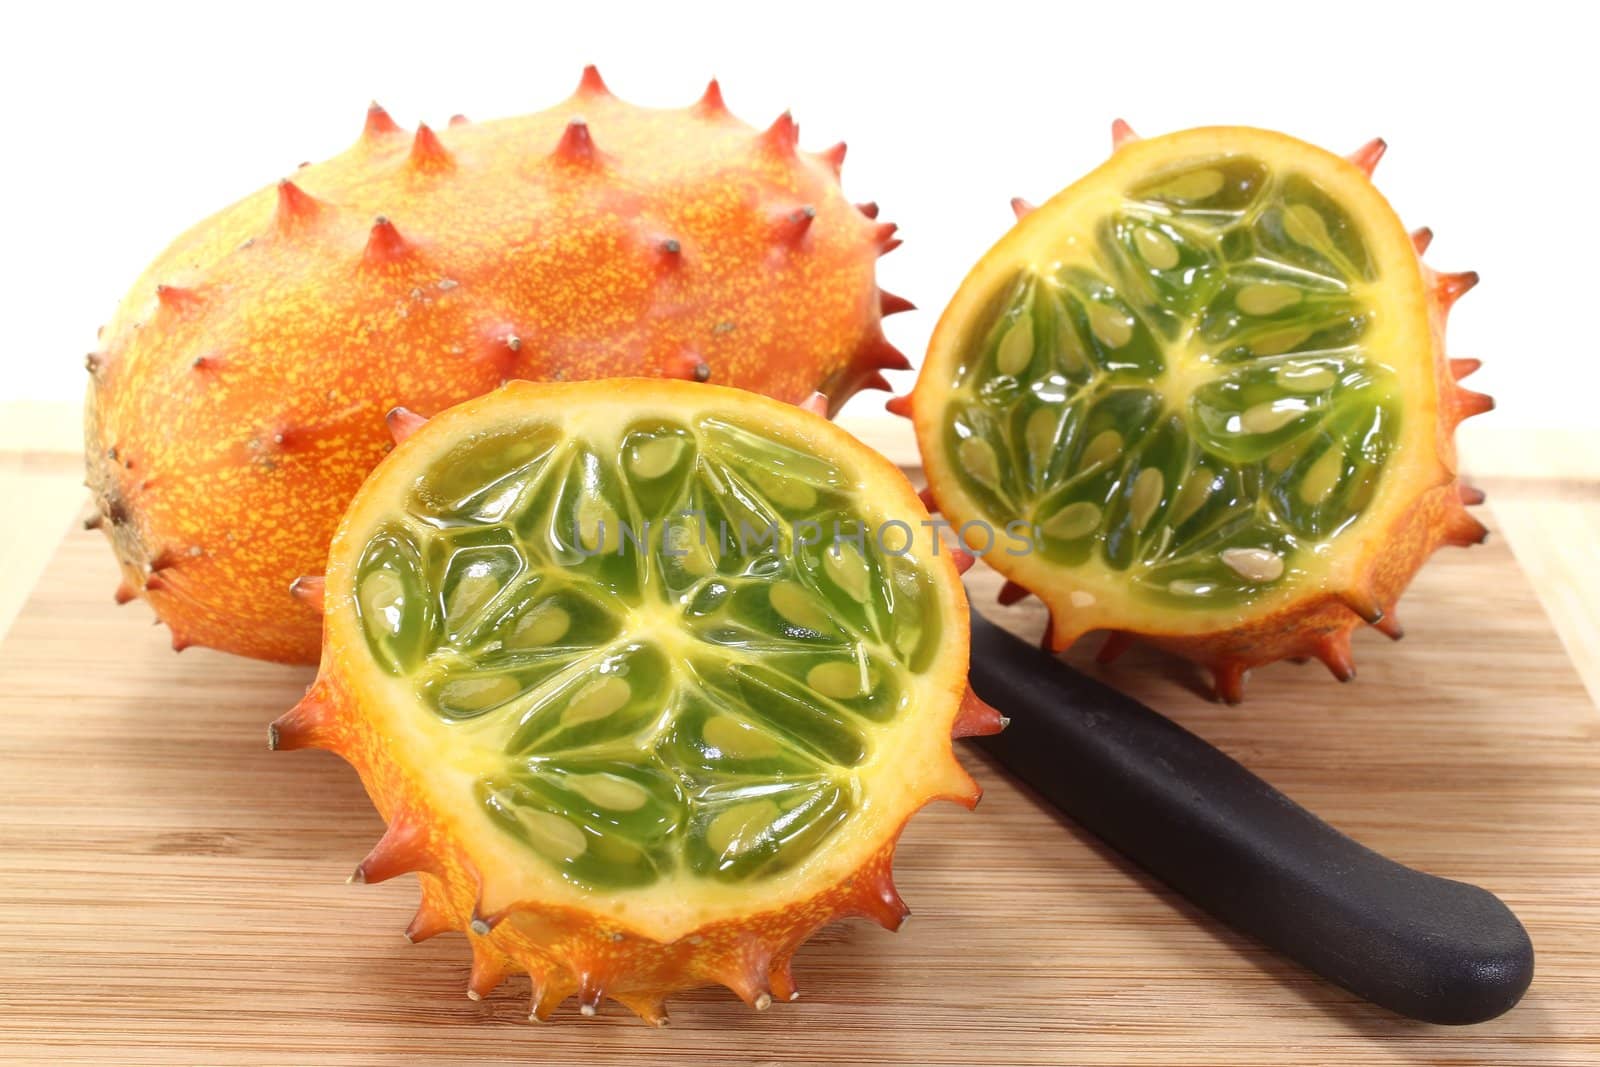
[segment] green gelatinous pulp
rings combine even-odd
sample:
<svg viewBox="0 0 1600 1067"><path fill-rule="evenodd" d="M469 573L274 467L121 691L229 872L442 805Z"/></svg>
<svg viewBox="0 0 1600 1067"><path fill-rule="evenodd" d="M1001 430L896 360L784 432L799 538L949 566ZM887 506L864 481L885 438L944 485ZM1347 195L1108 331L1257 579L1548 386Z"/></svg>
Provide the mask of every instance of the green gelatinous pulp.
<svg viewBox="0 0 1600 1067"><path fill-rule="evenodd" d="M1018 273L997 290L957 367L943 433L959 477L996 525L1018 520L1033 523L1035 551L1064 566L1098 563L1127 575L1135 589L1160 604L1241 604L1294 579L1308 552L1349 526L1367 506L1397 439L1401 406L1393 373L1367 346L1377 312L1362 299L1377 274L1358 225L1331 196L1300 174L1275 172L1253 157L1231 156L1189 163L1137 183L1092 235L1088 257L1064 247L1062 264Z"/></svg>
<svg viewBox="0 0 1600 1067"><path fill-rule="evenodd" d="M881 728L905 711L910 677L929 668L939 646L940 610L926 569L894 539L880 539L842 472L826 461L735 420L704 416L690 423L658 418L631 426L606 450L538 423L469 440L447 454L413 487L407 507L372 534L357 568L355 602L370 651L383 670L414 685L419 709L457 731L477 777L474 800L496 825L575 884L601 888L640 887L678 870L725 881L769 876L801 862L835 831L862 800L855 769L870 755Z"/></svg>

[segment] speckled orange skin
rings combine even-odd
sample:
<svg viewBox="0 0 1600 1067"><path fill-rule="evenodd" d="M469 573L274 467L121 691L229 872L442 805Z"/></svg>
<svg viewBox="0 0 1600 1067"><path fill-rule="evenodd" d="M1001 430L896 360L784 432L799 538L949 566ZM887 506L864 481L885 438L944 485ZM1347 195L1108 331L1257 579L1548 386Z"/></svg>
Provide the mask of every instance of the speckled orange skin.
<svg viewBox="0 0 1600 1067"><path fill-rule="evenodd" d="M1455 301L1478 281L1476 273L1437 273L1420 260L1433 236L1426 228L1407 235L1386 205L1387 218L1370 220L1415 259L1416 316L1427 319L1422 334L1432 343L1414 356L1431 368L1431 391L1410 397L1405 417L1424 420L1433 427L1429 449L1408 459L1426 485L1383 517L1383 533L1346 562L1349 571L1344 585L1328 591L1311 591L1280 607L1248 615L1224 628L1197 631L1182 618L1148 613L1137 631L1112 630L1098 657L1104 662L1115 658L1135 641L1148 643L1199 664L1211 673L1215 697L1231 704L1242 701L1248 671L1281 660L1320 659L1340 682L1355 678L1350 638L1357 628L1370 624L1395 640L1404 635L1395 611L1399 598L1429 557L1443 545L1464 547L1483 542L1488 530L1466 509L1483 501L1483 494L1460 480L1454 434L1461 420L1493 409L1493 399L1457 384L1478 368L1478 361L1446 358L1446 320ZM967 519L938 448L938 418L947 388L926 363L913 394L890 401L890 409L914 420L929 479L928 498L957 525ZM1043 644L1061 652L1099 628L1071 601L1070 590L1036 582L1024 585L1011 573L999 599L1008 604L1032 594L1039 596L1051 612ZM1353 175L1365 184L1386 148L1382 140L1374 140L1347 158ZM1121 120L1113 125L1113 153L1141 139ZM941 335L961 327L947 309L930 344L930 352L940 344ZM999 552L985 558L1003 572L1015 563ZM1012 201L1019 221L1036 209L1023 200ZM995 254L993 250L973 271L976 275Z"/></svg>
<svg viewBox="0 0 1600 1067"><path fill-rule="evenodd" d="M288 594L295 576L321 572L331 535L352 493L390 446L382 416L398 404L428 415L513 378L560 380L634 374L695 378L753 389L796 403L821 390L837 405L860 387L887 387L878 371L907 365L883 337L880 315L910 306L874 285L875 259L895 244L892 227L845 200L837 177L844 146L819 154L800 153L787 115L762 134L728 114L715 87L688 109L643 109L615 99L591 69L573 96L548 112L407 135L375 106L356 146L222 211L185 233L151 265L102 332L100 349L91 356L86 428L89 481L125 574L118 601L143 596L172 630L174 648L197 644L263 659L313 664L318 656L320 619Z"/></svg>

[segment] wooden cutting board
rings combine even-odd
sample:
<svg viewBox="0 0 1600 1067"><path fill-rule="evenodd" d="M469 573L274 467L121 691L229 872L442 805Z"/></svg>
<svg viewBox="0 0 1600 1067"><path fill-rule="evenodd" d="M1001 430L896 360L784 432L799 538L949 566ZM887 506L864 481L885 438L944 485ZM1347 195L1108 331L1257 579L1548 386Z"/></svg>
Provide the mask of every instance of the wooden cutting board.
<svg viewBox="0 0 1600 1067"><path fill-rule="evenodd" d="M1052 811L973 751L965 757L989 792L975 814L941 806L915 819L898 853L897 876L914 916L896 936L859 922L825 930L795 960L803 999L756 1015L723 989L675 997L672 1028L653 1031L609 1003L597 1020L582 1020L569 1002L546 1026L526 1023L526 979L514 978L481 1004L466 1000L467 946L453 933L413 948L400 936L416 901L411 878L371 887L344 883L381 828L352 771L326 753L268 753L264 725L296 700L312 672L227 658L201 649L175 656L144 606L112 607L115 565L99 535L70 534L0 650L0 1060L195 1063L776 1063L1592 1064L1600 1060L1600 720L1504 544L1440 554L1401 606L1410 637L1395 645L1370 632L1357 638L1361 679L1339 687L1315 665L1258 671L1244 707L1224 708L1198 697L1186 666L1137 651L1103 675L1199 732L1356 838L1411 865L1492 888L1522 916L1539 951L1537 976L1525 1002L1503 1019L1455 1030L1404 1021L1356 1000L1208 919ZM1042 623L1037 609L991 607L996 579L979 568L970 583L989 615L1032 637Z"/></svg>

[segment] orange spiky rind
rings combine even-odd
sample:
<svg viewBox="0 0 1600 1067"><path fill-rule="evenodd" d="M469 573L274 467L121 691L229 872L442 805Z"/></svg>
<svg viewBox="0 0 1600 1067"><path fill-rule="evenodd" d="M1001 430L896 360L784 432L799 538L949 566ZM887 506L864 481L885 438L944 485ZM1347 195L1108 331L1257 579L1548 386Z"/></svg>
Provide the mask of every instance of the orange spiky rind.
<svg viewBox="0 0 1600 1067"><path fill-rule="evenodd" d="M408 159L409 166L418 173L429 174L443 173L455 168L455 158L445 147L430 127L425 124L420 124L416 132Z"/></svg>
<svg viewBox="0 0 1600 1067"><path fill-rule="evenodd" d="M1125 120L1118 118L1113 121L1111 128L1112 147L1114 152L1129 144L1136 142L1141 138Z"/></svg>
<svg viewBox="0 0 1600 1067"><path fill-rule="evenodd" d="M1052 618L1046 632L1048 647L1064 650L1092 630L1112 630L1105 652L1113 654L1135 638L1185 657L1211 670L1219 699L1241 700L1248 671L1283 658L1318 658L1342 679L1354 674L1347 647L1353 628L1369 624L1396 638L1400 632L1392 607L1414 574L1438 546L1475 544L1486 534L1483 524L1466 513L1457 483L1453 429L1458 421L1492 409L1492 399L1456 386L1455 379L1477 370L1477 360L1446 360L1443 334L1448 311L1478 280L1475 272L1441 273L1419 263L1433 236L1426 228L1408 234L1367 180L1386 145L1374 140L1349 157L1339 157L1271 132L1231 129L1197 130L1141 142L1124 136L1119 123L1112 158L1097 171L1035 211L1022 213L1016 226L976 268L941 319L911 398L898 406L913 418L932 489L953 523L988 515L960 485L940 435L950 374L965 331L973 330L993 293L1045 242L1056 219L1073 219L1068 207L1078 189L1111 189L1096 182L1133 182L1187 159L1248 144L1248 150L1324 174L1345 210L1358 216L1382 251L1384 276L1407 305L1405 359L1412 360L1413 447L1398 486L1375 507L1370 532L1350 537L1344 558L1321 589L1279 598L1259 608L1191 626L1178 611L1146 607L1123 618L1118 597L1108 586L1095 588L1082 609L1074 605L1069 577L1050 573L1042 562L989 557L1009 580L1004 592L1008 600L1029 588L1043 598Z"/></svg>
<svg viewBox="0 0 1600 1067"><path fill-rule="evenodd" d="M609 97L613 95L601 76L596 65L590 64L583 69L578 86L575 91L575 95L579 97Z"/></svg>
<svg viewBox="0 0 1600 1067"><path fill-rule="evenodd" d="M1013 197L1010 202L1010 206L1014 215L1015 219L1019 221L1035 210L1037 206L1022 197Z"/></svg>
<svg viewBox="0 0 1600 1067"><path fill-rule="evenodd" d="M299 231L318 217L321 213L323 205L288 179L278 181L276 206L274 214L274 229L281 234L292 234Z"/></svg>
<svg viewBox="0 0 1600 1067"><path fill-rule="evenodd" d="M873 261L899 243L890 224L865 222L825 163L838 153L785 154L793 120L782 120L764 135L728 113L715 84L693 108L646 109L592 93L533 116L477 123L461 139L434 127L409 134L374 104L356 146L334 160L313 164L222 211L164 253L132 290L91 357L87 434L92 486L103 506L127 509L131 521L106 526L134 593L198 644L268 659L314 663L319 643L314 619L282 594L292 578L319 568L341 507L389 444L379 416L398 399L434 412L516 377L584 378L637 372L709 377L797 401L821 387L836 406L901 360L883 340ZM182 591L145 589L147 549L201 528L209 562L185 578ZM813 205L816 216L777 241L767 211L779 205ZM136 474L102 458L113 444L125 444L149 465ZM568 124L579 113L588 118L581 137ZM271 254L237 254L260 241Z"/></svg>
<svg viewBox="0 0 1600 1067"><path fill-rule="evenodd" d="M427 422L427 418L403 406L397 406L389 411L385 419L391 438L396 445L401 444Z"/></svg>
<svg viewBox="0 0 1600 1067"><path fill-rule="evenodd" d="M485 831L447 801L431 771L447 750L403 715L426 714L397 708L384 669L370 662L355 607L355 570L371 524L462 439L495 432L495 417L541 404L546 411L574 411L603 400L644 403L643 411L661 411L662 397L705 396L694 404L733 405L743 418L784 429L804 427L818 456L847 466L876 505L917 518L916 498L899 470L836 427L788 405L723 388L674 381L623 380L555 386L518 383L447 411L422 425L381 464L355 500L329 559L325 653L317 679L304 699L274 724L268 741L273 748L321 747L337 753L357 768L388 828L351 879L366 884L416 872L423 896L405 936L416 942L450 929L465 932L473 954L466 995L481 1000L513 973L530 974L529 1019L547 1020L570 998L581 1016L599 1015L612 999L654 1026L666 1023L666 997L682 989L722 984L757 1012L798 997L790 963L796 950L819 929L840 919L857 916L896 930L909 912L893 883L892 864L897 840L911 815L934 799L974 806L982 792L953 756L951 739L995 732L1005 724L997 712L973 695L965 680L966 608L953 555L935 552L929 561L945 638L935 676L916 683L918 726L905 762L890 769L896 785L855 816L863 824L842 839L847 864L819 857L812 876L756 882L745 904L720 891L712 903L653 907L633 889L614 902L604 890L577 891L492 827Z"/></svg>
<svg viewBox="0 0 1600 1067"><path fill-rule="evenodd" d="M1373 174L1378 163L1386 152L1387 144L1382 138L1374 138L1364 144L1347 158L1369 177Z"/></svg>
<svg viewBox="0 0 1600 1067"><path fill-rule="evenodd" d="M324 611L325 581L322 576L300 576L290 586L290 593L297 600L320 615Z"/></svg>
<svg viewBox="0 0 1600 1067"><path fill-rule="evenodd" d="M572 167L591 167L601 163L601 155L595 144L586 119L582 117L574 117L567 124L551 156L554 161Z"/></svg>

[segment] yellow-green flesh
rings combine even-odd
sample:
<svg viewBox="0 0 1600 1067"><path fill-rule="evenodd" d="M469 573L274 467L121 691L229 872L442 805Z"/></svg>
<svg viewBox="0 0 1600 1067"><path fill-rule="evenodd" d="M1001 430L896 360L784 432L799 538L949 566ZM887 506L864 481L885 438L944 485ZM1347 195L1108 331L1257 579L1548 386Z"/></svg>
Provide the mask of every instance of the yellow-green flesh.
<svg viewBox="0 0 1600 1067"><path fill-rule="evenodd" d="M1015 520L1033 524L1035 550L1053 565L1110 575L1150 604L1210 607L1248 602L1302 577L1317 551L1348 528L1370 501L1398 438L1400 405L1394 373L1368 342L1376 327L1375 268L1357 221L1309 178L1240 154L1191 161L1136 183L1085 232L1054 234L1054 256L1024 266L998 287L953 370L941 434L962 486L997 529Z"/></svg>
<svg viewBox="0 0 1600 1067"><path fill-rule="evenodd" d="M474 768L473 802L503 831L575 884L592 887L645 886L679 869L722 880L756 879L797 865L839 830L862 802L855 767L869 756L880 728L905 712L909 677L928 669L939 642L939 611L929 575L891 534L882 540L843 471L754 427L703 415L692 420L652 419L609 431L609 447L538 421L480 436L444 454L367 544L356 571L354 597L372 657L416 695L410 713L443 722L450 733L448 760Z"/></svg>

